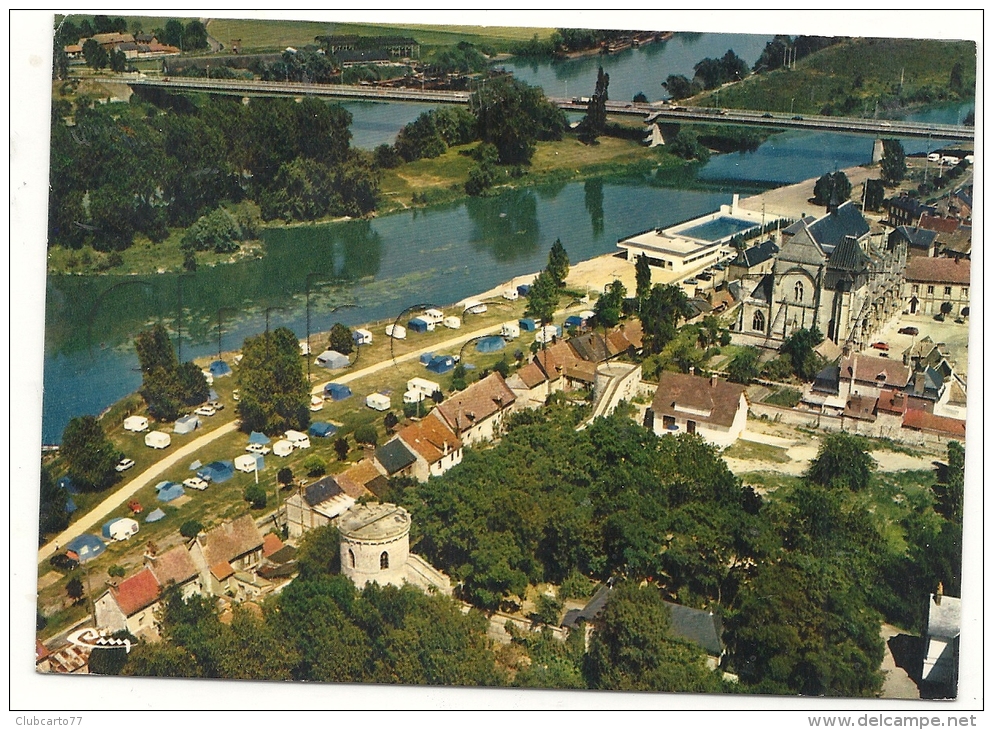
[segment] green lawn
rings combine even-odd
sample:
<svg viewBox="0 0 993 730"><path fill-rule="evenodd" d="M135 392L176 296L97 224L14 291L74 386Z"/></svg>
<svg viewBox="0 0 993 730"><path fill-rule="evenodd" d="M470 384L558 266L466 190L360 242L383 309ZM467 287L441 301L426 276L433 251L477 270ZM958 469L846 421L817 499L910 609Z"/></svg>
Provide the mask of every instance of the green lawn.
<svg viewBox="0 0 993 730"><path fill-rule="evenodd" d="M752 442L739 439L736 443L726 449L723 453L723 457L745 460L756 460L777 463L789 463L791 460L787 454L787 450L783 448L761 443Z"/></svg>

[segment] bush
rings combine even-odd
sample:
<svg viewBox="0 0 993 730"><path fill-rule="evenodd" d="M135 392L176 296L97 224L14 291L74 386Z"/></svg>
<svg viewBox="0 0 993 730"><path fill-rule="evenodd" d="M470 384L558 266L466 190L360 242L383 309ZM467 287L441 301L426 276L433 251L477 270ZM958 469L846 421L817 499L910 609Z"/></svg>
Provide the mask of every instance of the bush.
<svg viewBox="0 0 993 730"><path fill-rule="evenodd" d="M244 491L244 499L250 503L252 509L265 509L267 502L267 496L264 489L260 485L252 484Z"/></svg>
<svg viewBox="0 0 993 730"><path fill-rule="evenodd" d="M557 627L563 606L563 602L557 598L543 594L538 597L536 604L536 610L532 615L533 618L544 624Z"/></svg>
<svg viewBox="0 0 993 730"><path fill-rule="evenodd" d="M356 428L354 435L356 442L373 446L376 446L378 439L378 435L374 426L370 424L364 424Z"/></svg>
<svg viewBox="0 0 993 730"><path fill-rule="evenodd" d="M303 461L302 466L305 470L308 476L313 478L323 476L326 472L326 461L317 455L311 455Z"/></svg>
<svg viewBox="0 0 993 730"><path fill-rule="evenodd" d="M292 484L294 479L292 470L288 467L282 467L277 474L277 480L280 485L288 485Z"/></svg>
<svg viewBox="0 0 993 730"><path fill-rule="evenodd" d="M194 539L203 529L203 525L198 520L190 519L183 523L180 528L180 534L187 539Z"/></svg>
<svg viewBox="0 0 993 730"><path fill-rule="evenodd" d="M576 598L584 599L590 597L593 593L596 587L596 583L578 571L572 570L563 581L559 590L559 594L563 599Z"/></svg>
<svg viewBox="0 0 993 730"><path fill-rule="evenodd" d="M115 564L108 568L108 575L112 577L123 578L126 574L125 567Z"/></svg>

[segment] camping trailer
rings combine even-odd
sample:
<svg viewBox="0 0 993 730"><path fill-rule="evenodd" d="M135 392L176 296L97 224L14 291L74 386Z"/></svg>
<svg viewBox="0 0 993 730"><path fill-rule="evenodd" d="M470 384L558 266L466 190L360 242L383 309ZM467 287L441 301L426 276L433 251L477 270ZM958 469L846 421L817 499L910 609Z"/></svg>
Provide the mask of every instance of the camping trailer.
<svg viewBox="0 0 993 730"><path fill-rule="evenodd" d="M111 539L117 541L124 541L128 539L139 531L139 525L134 519L128 518L120 518L111 520L103 525L102 534L105 539Z"/></svg>
<svg viewBox="0 0 993 730"><path fill-rule="evenodd" d="M441 324L445 318L443 312L437 309L428 309L418 317L434 325Z"/></svg>
<svg viewBox="0 0 993 730"><path fill-rule="evenodd" d="M481 314L487 312L487 305L476 300L469 300L464 303L464 313L475 314Z"/></svg>
<svg viewBox="0 0 993 730"><path fill-rule="evenodd" d="M259 470L264 467L264 456L256 454L244 454L237 456L234 460L235 468L239 471L250 473Z"/></svg>
<svg viewBox="0 0 993 730"><path fill-rule="evenodd" d="M309 438L307 434L294 430L289 430L284 433L284 438L292 444L295 449L305 449L311 446Z"/></svg>
<svg viewBox="0 0 993 730"><path fill-rule="evenodd" d="M406 404L414 404L423 401L426 397L423 391L409 390L403 395L403 402Z"/></svg>
<svg viewBox="0 0 993 730"><path fill-rule="evenodd" d="M173 433L182 434L186 434L191 433L201 425L199 418L195 415L190 414L182 417L176 420L174 424Z"/></svg>
<svg viewBox="0 0 993 730"><path fill-rule="evenodd" d="M459 329L461 326L461 321L459 317L453 316L447 316L443 321L444 327L451 329Z"/></svg>
<svg viewBox="0 0 993 730"><path fill-rule="evenodd" d="M123 426L126 431L136 432L142 432L147 430L149 426L148 418L141 416L130 416L126 418L125 417Z"/></svg>
<svg viewBox="0 0 993 730"><path fill-rule="evenodd" d="M441 390L440 384L421 378L413 378L407 382L407 390L410 391L421 392L427 397L432 396L434 392Z"/></svg>
<svg viewBox="0 0 993 730"><path fill-rule="evenodd" d="M391 324L386 327L386 335L395 339L406 339L406 331L404 327L400 325L395 325Z"/></svg>
<svg viewBox="0 0 993 730"><path fill-rule="evenodd" d="M367 396L366 400L366 404L368 407L378 411L386 411L390 409L391 405L391 400L389 396L379 393L372 393Z"/></svg>
<svg viewBox="0 0 993 730"><path fill-rule="evenodd" d="M511 322L502 324L501 335L506 339L517 339L520 335L520 328L518 324L514 322Z"/></svg>
<svg viewBox="0 0 993 730"><path fill-rule="evenodd" d="M145 435L145 445L152 448L159 449L167 448L171 443L171 436L167 433L159 431L153 431Z"/></svg>
<svg viewBox="0 0 993 730"><path fill-rule="evenodd" d="M421 317L415 317L408 321L408 329L414 332L421 333L432 331L435 329L435 324Z"/></svg>
<svg viewBox="0 0 993 730"><path fill-rule="evenodd" d="M502 294L503 298L510 301L516 301L519 297L519 292L515 289L506 289Z"/></svg>
<svg viewBox="0 0 993 730"><path fill-rule="evenodd" d="M275 443L272 448L275 455L281 457L289 456L294 450L294 445L289 441L284 439L276 442Z"/></svg>
<svg viewBox="0 0 993 730"><path fill-rule="evenodd" d="M373 333L365 329L357 329L352 332L353 341L356 346L373 344Z"/></svg>

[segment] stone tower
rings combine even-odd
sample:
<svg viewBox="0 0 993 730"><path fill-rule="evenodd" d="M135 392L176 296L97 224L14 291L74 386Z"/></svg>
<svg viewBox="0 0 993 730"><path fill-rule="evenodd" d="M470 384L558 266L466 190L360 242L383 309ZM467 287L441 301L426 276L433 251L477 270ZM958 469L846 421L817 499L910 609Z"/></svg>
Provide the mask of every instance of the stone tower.
<svg viewBox="0 0 993 730"><path fill-rule="evenodd" d="M338 527L341 537L340 552L342 571L360 589L371 581L381 585L403 586L409 554L410 515L404 508L388 503L368 503L354 506L340 517Z"/></svg>

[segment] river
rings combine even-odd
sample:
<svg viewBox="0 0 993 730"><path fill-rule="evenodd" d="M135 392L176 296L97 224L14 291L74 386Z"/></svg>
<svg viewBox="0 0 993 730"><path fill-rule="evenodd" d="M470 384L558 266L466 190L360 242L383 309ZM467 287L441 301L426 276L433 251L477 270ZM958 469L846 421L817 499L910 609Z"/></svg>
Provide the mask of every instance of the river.
<svg viewBox="0 0 993 730"><path fill-rule="evenodd" d="M189 275L49 277L47 288L42 442L57 443L70 417L98 412L140 386L141 379L131 341L136 332L151 323L162 322L175 334L181 329L183 360L218 352L238 348L245 337L265 329L267 309L270 327L289 326L302 339L306 333L306 291L310 283L311 331L327 330L337 320L349 325L390 318L414 303L450 304L544 266L550 245L559 237L575 262L613 251L618 239L653 226L664 226L714 210L735 192L752 193L771 186L815 177L832 170L869 162L872 146L871 138L797 131L774 136L754 152L715 157L704 166L663 179L597 180L506 192L501 195L361 221L268 230L264 236L268 254L262 259L203 269ZM695 34L613 56L514 68L514 73L563 95L571 73L584 77L600 62L610 62L611 88L641 90L664 73L687 73L698 59L733 49L751 65L764 45L767 37ZM417 105L349 103L353 116L353 144L367 149L392 140L399 128L429 107ZM956 121L966 110L965 104L924 113L933 121ZM927 140L903 140L907 152L925 151ZM561 78L562 90L546 87ZM355 307L332 311L345 303Z"/></svg>

